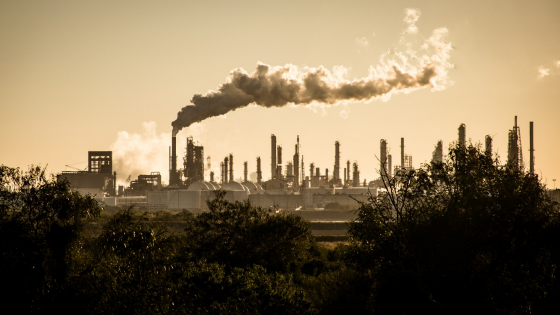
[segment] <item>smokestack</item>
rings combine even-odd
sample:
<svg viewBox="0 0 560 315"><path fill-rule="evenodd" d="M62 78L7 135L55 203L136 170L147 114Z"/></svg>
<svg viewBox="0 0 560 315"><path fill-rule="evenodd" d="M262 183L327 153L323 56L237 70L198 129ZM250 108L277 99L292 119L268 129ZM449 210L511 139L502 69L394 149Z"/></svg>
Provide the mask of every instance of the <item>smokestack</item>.
<svg viewBox="0 0 560 315"><path fill-rule="evenodd" d="M386 176L388 175L387 170L387 143L385 139L381 139L380 142L380 166L379 170L381 176Z"/></svg>
<svg viewBox="0 0 560 315"><path fill-rule="evenodd" d="M282 163L282 148L279 144L277 147L277 165L281 165Z"/></svg>
<svg viewBox="0 0 560 315"><path fill-rule="evenodd" d="M276 137L273 133L271 136L271 179L274 179L276 176L276 164L277 166L276 157Z"/></svg>
<svg viewBox="0 0 560 315"><path fill-rule="evenodd" d="M360 185L359 173L358 166L357 162L354 162L353 165L353 187L359 187Z"/></svg>
<svg viewBox="0 0 560 315"><path fill-rule="evenodd" d="M230 182L234 181L233 163L233 156L231 153L229 156L229 180Z"/></svg>
<svg viewBox="0 0 560 315"><path fill-rule="evenodd" d="M301 178L301 182L303 183L305 176L304 161L304 157L302 154L301 159L301 172L300 176Z"/></svg>
<svg viewBox="0 0 560 315"><path fill-rule="evenodd" d="M350 162L351 161L347 160L347 165L346 169L347 173L346 175L347 177L348 183L350 186L350 173L351 171L350 166Z"/></svg>
<svg viewBox="0 0 560 315"><path fill-rule="evenodd" d="M212 171L210 171L210 182L214 182L214 172Z"/></svg>
<svg viewBox="0 0 560 315"><path fill-rule="evenodd" d="M340 151L339 149L340 145L339 141L336 141L335 144L335 162L334 166L333 177L335 184L340 184Z"/></svg>
<svg viewBox="0 0 560 315"><path fill-rule="evenodd" d="M178 185L177 163L176 146L176 137L172 135L172 143L170 157L170 164L169 185Z"/></svg>
<svg viewBox="0 0 560 315"><path fill-rule="evenodd" d="M405 163L404 159L405 161L404 146L404 138L401 138L401 169L404 169L405 167Z"/></svg>
<svg viewBox="0 0 560 315"><path fill-rule="evenodd" d="M224 184L229 182L228 175L228 168L229 160L227 156L224 159L224 178Z"/></svg>
<svg viewBox="0 0 560 315"><path fill-rule="evenodd" d="M459 145L466 146L466 126L463 122L463 125L462 123L458 129L459 135Z"/></svg>
<svg viewBox="0 0 560 315"><path fill-rule="evenodd" d="M295 146L295 153L293 158L293 162L294 182L294 188L297 190L299 187L300 180L299 179L299 166L300 168L299 159L299 134L297 137L297 143Z"/></svg>
<svg viewBox="0 0 560 315"><path fill-rule="evenodd" d="M529 160L530 166L530 173L533 174L534 174L534 140L533 135L534 137L533 128L533 123L531 120L530 125L530 158L529 156L530 162Z"/></svg>
<svg viewBox="0 0 560 315"><path fill-rule="evenodd" d="M485 151L486 155L492 158L492 150L493 152L492 144L492 140L493 140L491 136L490 135L486 135L485 138Z"/></svg>
<svg viewBox="0 0 560 315"><path fill-rule="evenodd" d="M261 161L260 157L257 157L257 183L260 185L262 182L262 178L261 165Z"/></svg>
<svg viewBox="0 0 560 315"><path fill-rule="evenodd" d="M388 177L391 178L392 178L392 155L388 155Z"/></svg>
<svg viewBox="0 0 560 315"><path fill-rule="evenodd" d="M172 137L172 171L175 172L176 172L177 168L177 163L176 146L176 137Z"/></svg>
<svg viewBox="0 0 560 315"><path fill-rule="evenodd" d="M247 182L248 180L248 163L246 160L244 163L244 182Z"/></svg>
<svg viewBox="0 0 560 315"><path fill-rule="evenodd" d="M328 184L329 178L329 171L327 167L325 170L325 180Z"/></svg>

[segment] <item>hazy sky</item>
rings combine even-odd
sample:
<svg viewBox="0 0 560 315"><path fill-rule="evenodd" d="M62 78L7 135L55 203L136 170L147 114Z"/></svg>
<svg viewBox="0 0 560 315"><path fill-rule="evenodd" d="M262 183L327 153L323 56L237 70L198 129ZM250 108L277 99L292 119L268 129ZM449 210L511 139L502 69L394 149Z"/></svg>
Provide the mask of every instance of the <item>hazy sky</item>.
<svg viewBox="0 0 560 315"><path fill-rule="evenodd" d="M252 74L259 62L272 66L294 65L303 72L322 66L340 80L351 80L368 77L371 68L376 69L397 58L399 52L414 50L418 56L432 56L422 46L436 29L446 28L445 41L453 45L449 60L453 65L439 89L425 88L371 100L326 107L293 105L275 108L250 106L205 120L179 132L178 143L182 148L189 134L202 144L215 169L227 154L234 153L236 179L242 175L243 161L248 161L251 173L256 169L256 156L261 156L264 180L270 178L270 135L275 134L283 149L284 162L294 154L294 145L298 134L307 174L309 162L332 173L334 161L334 141L341 141L341 161L358 161L362 179L373 180L377 174L380 139L387 139L395 165L400 161L400 138L405 137L405 153L412 155L415 168L429 160L438 140L443 140L445 150L456 139L458 126L465 122L468 138L482 143L486 134L494 136L494 149L504 160L507 155L507 135L517 114L520 127L524 158L529 158L529 120L535 123L536 171L551 188L553 179L560 178L559 122L560 110L560 1L515 1L509 0L459 1L109 1L0 1L0 164L25 168L31 164L47 165L51 173L64 172L66 164L85 169L88 150L113 150L116 169L121 182L129 175L159 171L167 179L171 125L181 108L191 103L193 95L207 93L226 81L231 71L240 67ZM415 33L405 19L409 7L419 13Z"/></svg>

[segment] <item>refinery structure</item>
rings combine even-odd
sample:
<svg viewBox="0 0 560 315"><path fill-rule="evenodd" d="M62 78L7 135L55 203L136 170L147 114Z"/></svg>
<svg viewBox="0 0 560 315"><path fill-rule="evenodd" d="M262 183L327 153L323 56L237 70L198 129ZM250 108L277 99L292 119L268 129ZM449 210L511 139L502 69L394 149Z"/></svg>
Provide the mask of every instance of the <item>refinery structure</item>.
<svg viewBox="0 0 560 315"><path fill-rule="evenodd" d="M293 156L286 158L286 153L273 133L270 138L270 170L264 173L269 175L267 180L263 179L262 160L260 156L255 157L255 168L250 171L248 166L254 162L243 161L243 178L237 182L234 178L234 154L229 154L220 160L220 175L210 171L211 165L211 156L205 157L203 146L195 142L191 136L186 139L185 155L181 160L177 154L177 138L174 133L169 151L169 181L166 186L161 180L161 174L157 172L139 175L137 179L131 181L131 175L127 177L125 184L117 187L117 173L113 171L112 151L88 151L88 170L66 171L58 175L59 180L65 179L69 181L73 189L94 195L97 199L109 205L118 206L134 205L148 209L197 209L201 211L207 208L206 201L213 198L217 190L226 190L226 198L231 201L250 200L253 205L262 207L288 210L311 209L320 209L329 203L345 207L355 206L357 201L366 201L370 193L374 196L384 192L384 182L396 175L401 171L413 169L412 156L405 153L405 138L400 139L400 163L389 154L388 142L381 138L379 156L373 157L379 159L378 178L368 181L360 177L359 162L349 160L341 161L340 152L341 144L338 140L334 142L334 156L333 166L330 173L328 167L322 168L311 161L307 162L301 153L299 135L294 141ZM520 128L515 117L513 128L508 133L508 148L507 165L534 172L533 122L530 122L529 156L528 167L523 161ZM437 163L444 161L443 142L438 140L429 163ZM458 145L466 146L466 124L461 124L458 129ZM486 135L484 143L487 154L492 155L492 136ZM209 176L205 178L205 171Z"/></svg>

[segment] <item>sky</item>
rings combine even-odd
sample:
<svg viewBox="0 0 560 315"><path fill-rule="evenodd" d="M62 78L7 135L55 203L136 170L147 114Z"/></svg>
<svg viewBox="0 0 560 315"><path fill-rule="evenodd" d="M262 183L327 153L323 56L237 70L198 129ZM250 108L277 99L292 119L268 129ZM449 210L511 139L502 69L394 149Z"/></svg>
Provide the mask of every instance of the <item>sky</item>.
<svg viewBox="0 0 560 315"><path fill-rule="evenodd" d="M87 151L112 150L119 181L158 170L167 182L172 126L182 108L193 103L193 95L216 95L224 83L231 83L235 73L253 77L258 65L268 65L269 73L288 68L296 83L321 69L327 74L322 82L333 87L363 80L390 82L392 65L408 74L416 75L436 61L438 68L429 82L403 87L365 99L348 98L310 101L310 104L289 102L285 105L261 106L258 99L222 115L210 116L178 131L177 140L182 155L188 135L204 147L205 157L211 156L212 168L219 175L219 163L231 152L234 156L235 179L243 175L243 161L248 161L250 173L256 170L256 157L261 156L264 180L270 178L270 136L274 133L283 149L283 160L291 159L298 134L307 174L309 162L333 174L335 140L341 142L341 163L358 161L362 181L378 178L379 139L386 139L395 165L400 161L400 137L405 138L405 153L412 156L414 167L430 161L437 140L443 140L445 154L450 143L457 140L459 124L466 124L466 137L473 143L483 142L485 135L492 135L494 150L503 162L507 156L507 137L517 115L525 161L529 156L529 121L534 121L535 168L543 183L555 188L553 179L560 178L559 148L560 82L560 1L487 0L459 1L156 1L4 1L0 2L0 164L25 169L30 165L43 165L53 174L87 167ZM434 34L439 34L438 43L450 46L431 46Z"/></svg>

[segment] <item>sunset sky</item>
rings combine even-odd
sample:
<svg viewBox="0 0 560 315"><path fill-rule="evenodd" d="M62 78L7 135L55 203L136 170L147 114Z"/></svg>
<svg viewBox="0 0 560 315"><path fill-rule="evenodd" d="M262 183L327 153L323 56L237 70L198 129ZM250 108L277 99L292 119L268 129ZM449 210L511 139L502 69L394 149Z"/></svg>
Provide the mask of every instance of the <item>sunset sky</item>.
<svg viewBox="0 0 560 315"><path fill-rule="evenodd" d="M405 153L412 155L415 168L430 160L437 141L442 139L445 153L449 144L457 139L457 129L462 122L466 124L467 137L474 143L483 142L486 134L494 137L494 150L504 162L507 155L507 136L517 114L525 161L529 159L529 121L535 124L535 168L544 183L551 187L560 175L560 1L475 0L471 1L200 1L0 1L0 164L26 169L31 164L48 165L48 171L54 173L72 169L64 165L87 168L87 151L112 149L117 173L121 183L129 175L159 171L168 182L168 147L171 141L172 122L183 107L192 103L193 95L217 91L234 69L242 68L251 75L259 62L276 68L291 65L304 73L323 66L339 82L351 82L371 75L370 69L381 69L392 62L400 63L399 54L431 57L435 53L424 46L436 30L447 30L442 40L452 45L446 73L441 73L437 86L417 88L365 101L338 101L328 107L316 101L310 105L290 105L272 108L250 105L184 128L177 136L179 146L183 148L189 135L204 146L205 156L211 156L214 171L218 171L220 161L229 153L234 154L236 179L243 175L243 161L248 161L250 173L256 170L256 157L261 156L264 180L270 178L270 136L274 133L283 149L284 162L293 155L297 134L308 175L310 162L332 174L334 159L334 141L341 142L341 163L358 161L362 179L373 180L377 175L380 139L387 139L395 165L400 161L400 138L405 137Z"/></svg>

